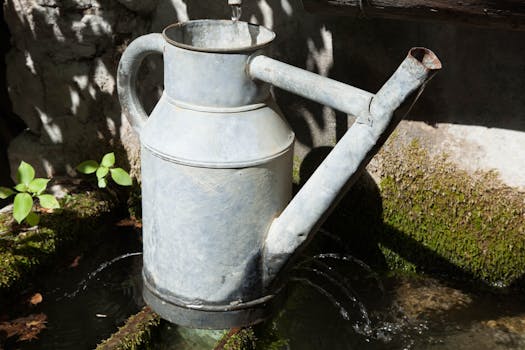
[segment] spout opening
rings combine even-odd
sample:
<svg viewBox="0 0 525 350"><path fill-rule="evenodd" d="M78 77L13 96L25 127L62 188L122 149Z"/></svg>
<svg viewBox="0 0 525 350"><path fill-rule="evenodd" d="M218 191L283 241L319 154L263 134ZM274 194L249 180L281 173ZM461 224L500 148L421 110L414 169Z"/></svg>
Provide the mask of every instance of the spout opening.
<svg viewBox="0 0 525 350"><path fill-rule="evenodd" d="M430 50L426 48L420 47L414 47L409 52L409 56L415 59L423 65L426 69L431 70L438 70L442 68L442 63L434 53Z"/></svg>
<svg viewBox="0 0 525 350"><path fill-rule="evenodd" d="M166 41L175 46L189 50L214 53L233 53L249 51L254 51L270 44L275 38L275 33L269 29L262 26L241 21L225 20L194 20L170 25L163 31L163 35Z"/></svg>

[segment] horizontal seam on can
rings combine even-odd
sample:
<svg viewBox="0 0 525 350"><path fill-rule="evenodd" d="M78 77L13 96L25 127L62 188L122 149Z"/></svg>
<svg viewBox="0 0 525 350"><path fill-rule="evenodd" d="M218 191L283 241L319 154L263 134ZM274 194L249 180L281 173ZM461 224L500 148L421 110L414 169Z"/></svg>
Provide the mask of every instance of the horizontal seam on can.
<svg viewBox="0 0 525 350"><path fill-rule="evenodd" d="M271 155L264 157L251 160L244 161L238 162L208 162L204 161L200 162L166 155L166 154L155 149L154 148L143 143L142 146L151 152L153 156L174 163L189 166L205 168L230 168L234 169L254 166L266 163L269 161L277 158L288 152L294 143L295 137L293 137L289 143L280 151Z"/></svg>
<svg viewBox="0 0 525 350"><path fill-rule="evenodd" d="M143 279L144 285L148 290L149 292L165 302L172 304L179 307L200 311L219 312L241 310L250 308L257 305L266 303L271 300L275 298L276 294L277 296L281 290L279 290L274 294L269 294L260 298L252 300L245 302L239 302L238 304L216 305L200 305L188 304L179 299L172 296L162 295L155 290L149 281L147 275L143 273Z"/></svg>
<svg viewBox="0 0 525 350"><path fill-rule="evenodd" d="M218 107L200 106L177 100L165 94L168 103L180 108L195 111L213 113L238 113L250 111L260 109L265 107L268 105L265 103L259 103L241 106L235 107Z"/></svg>

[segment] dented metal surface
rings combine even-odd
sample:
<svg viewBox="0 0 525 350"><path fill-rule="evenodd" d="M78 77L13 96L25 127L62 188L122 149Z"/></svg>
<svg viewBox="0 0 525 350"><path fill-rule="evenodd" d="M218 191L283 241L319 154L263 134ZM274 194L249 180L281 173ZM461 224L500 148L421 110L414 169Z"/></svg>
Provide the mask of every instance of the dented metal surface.
<svg viewBox="0 0 525 350"><path fill-rule="evenodd" d="M119 68L118 81L119 95L124 113L140 135L142 147L142 172L145 299L162 317L176 323L201 328L226 328L256 323L267 317L270 309L276 306L281 285L274 283L275 278L298 249L311 238L326 212L344 188L366 164L395 124L393 112L405 98L423 84L440 63L429 50L415 48L393 76L376 95L279 62L265 56L262 49L274 39L274 33L265 28L237 21L200 20L187 22L168 27L163 34L151 34L135 40L124 53ZM269 83L357 116L359 119L290 204L293 145L294 135L272 98ZM144 57L152 53L164 53L165 91L149 119L137 99L134 85L138 68Z"/></svg>

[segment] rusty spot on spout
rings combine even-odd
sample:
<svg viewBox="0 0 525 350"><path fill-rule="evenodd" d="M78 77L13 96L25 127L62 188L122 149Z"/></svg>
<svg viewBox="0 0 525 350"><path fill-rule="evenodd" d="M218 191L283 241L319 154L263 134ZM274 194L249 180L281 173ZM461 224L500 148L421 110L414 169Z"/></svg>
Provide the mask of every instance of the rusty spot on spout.
<svg viewBox="0 0 525 350"><path fill-rule="evenodd" d="M420 47L415 47L410 50L408 56L414 58L422 64L426 69L431 70L437 70L442 68L442 63L432 51L426 48Z"/></svg>

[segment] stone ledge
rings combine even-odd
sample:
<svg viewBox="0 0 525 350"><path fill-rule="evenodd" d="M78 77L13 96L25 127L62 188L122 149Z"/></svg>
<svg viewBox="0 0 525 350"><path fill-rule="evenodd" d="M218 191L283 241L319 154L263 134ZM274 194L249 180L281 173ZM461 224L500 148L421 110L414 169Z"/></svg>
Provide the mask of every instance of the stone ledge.
<svg viewBox="0 0 525 350"><path fill-rule="evenodd" d="M381 244L415 266L417 272L447 271L451 266L470 277L495 286L508 286L521 280L525 274L525 197L523 193L502 183L496 172L480 172L470 173L460 169L448 159L446 154L430 156L428 151L419 145L417 139L409 143L386 147L380 154L382 165L380 188L383 207L383 230L378 234ZM394 262L393 255L386 252L387 261Z"/></svg>

